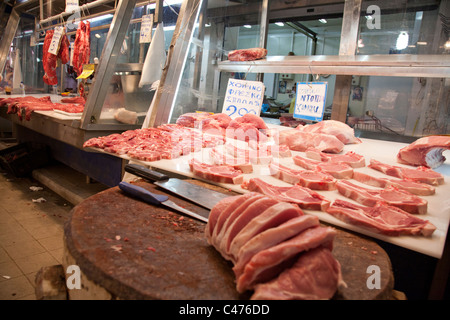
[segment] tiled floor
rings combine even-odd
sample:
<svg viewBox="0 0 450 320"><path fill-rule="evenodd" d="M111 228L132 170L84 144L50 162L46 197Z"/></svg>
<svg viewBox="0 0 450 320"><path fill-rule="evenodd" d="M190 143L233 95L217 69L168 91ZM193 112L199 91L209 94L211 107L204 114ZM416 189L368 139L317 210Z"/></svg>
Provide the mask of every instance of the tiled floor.
<svg viewBox="0 0 450 320"><path fill-rule="evenodd" d="M31 178L17 178L0 170L0 300L35 299L35 276L41 267L53 265L61 263L63 251L63 228L73 206L55 193ZM31 191L32 186L43 187L41 191ZM40 198L44 198L46 202L34 202Z"/></svg>

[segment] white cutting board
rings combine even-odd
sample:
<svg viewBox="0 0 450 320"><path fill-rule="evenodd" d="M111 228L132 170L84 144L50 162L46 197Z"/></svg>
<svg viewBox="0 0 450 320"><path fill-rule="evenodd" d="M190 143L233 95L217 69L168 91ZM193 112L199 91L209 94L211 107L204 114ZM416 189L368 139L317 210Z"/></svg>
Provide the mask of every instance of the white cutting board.
<svg viewBox="0 0 450 320"><path fill-rule="evenodd" d="M403 247L427 255L437 258L441 258L444 246L450 219L450 160L450 151L446 151L447 158L446 162L434 170L443 174L445 183L436 187L436 194L422 197L428 201L428 213L417 217L428 220L436 226L436 230L431 237L415 236L387 236L375 233L342 221L324 212L312 210L304 210L305 213L315 215L322 221ZM171 160L161 160L153 162L148 162L132 159L125 155L120 155L121 158L153 168L175 173L211 183L241 193L249 192L238 185L217 183L195 177L190 171L188 161L194 157L205 162L209 162L209 148L205 148L200 151ZM372 158L385 163L400 166L404 166L395 161L398 151L408 144L380 140L362 139L363 143L357 144L345 145L343 153L353 151L366 157L366 166ZM258 177L274 185L285 186L291 185L269 175L268 167L264 165L254 165L254 172L250 174L244 174L244 181L254 177ZM317 191L329 200L341 199L356 203L352 200L341 195L336 189L332 191ZM355 169L355 170L369 173L374 176L387 177L382 173L372 169L365 167ZM295 168L302 169L294 164L292 158L282 158L279 163ZM291 130L291 128L273 125L268 126L282 130ZM367 188L372 188L353 179L354 183ZM304 152L291 152L295 154L305 156ZM104 152L101 148L94 150Z"/></svg>

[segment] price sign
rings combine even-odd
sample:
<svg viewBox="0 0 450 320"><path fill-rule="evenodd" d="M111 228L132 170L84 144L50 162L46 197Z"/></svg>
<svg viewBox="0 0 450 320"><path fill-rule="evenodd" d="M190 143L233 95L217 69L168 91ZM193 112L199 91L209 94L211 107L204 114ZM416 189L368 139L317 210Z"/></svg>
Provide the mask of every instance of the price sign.
<svg viewBox="0 0 450 320"><path fill-rule="evenodd" d="M319 121L323 119L324 110L325 106L327 89L327 82L298 82L297 84L295 106L293 117L306 120Z"/></svg>
<svg viewBox="0 0 450 320"><path fill-rule="evenodd" d="M265 88L263 83L258 81L252 81L233 79L229 79L222 112L228 115L232 118L243 116L248 113L251 113L259 116L261 110Z"/></svg>
<svg viewBox="0 0 450 320"><path fill-rule="evenodd" d="M74 12L79 10L79 0L66 0L66 5L65 12L70 13Z"/></svg>
<svg viewBox="0 0 450 320"><path fill-rule="evenodd" d="M150 43L151 41L152 36L153 20L153 14L148 14L150 15L143 15L142 18L139 43Z"/></svg>
<svg viewBox="0 0 450 320"><path fill-rule="evenodd" d="M59 48L61 37L64 31L64 29L61 25L60 27L55 27L54 32L49 48L48 52L53 54L56 55L57 55Z"/></svg>

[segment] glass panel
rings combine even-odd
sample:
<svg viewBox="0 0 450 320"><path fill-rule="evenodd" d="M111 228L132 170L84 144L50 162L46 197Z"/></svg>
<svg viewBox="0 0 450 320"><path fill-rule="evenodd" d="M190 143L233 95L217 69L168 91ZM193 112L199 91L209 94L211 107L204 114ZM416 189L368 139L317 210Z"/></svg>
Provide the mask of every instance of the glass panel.
<svg viewBox="0 0 450 320"><path fill-rule="evenodd" d="M262 1L253 1L246 6L233 1L207 1L206 18L200 17L199 21L204 21L204 25L195 29L194 38L190 46L188 57L181 80L180 88L176 97L170 122L174 123L181 114L198 111L213 112L221 112L226 89L229 78L252 80L258 79L258 74L250 71L241 73L229 72L217 72L216 67L217 62L227 59L226 54L232 50L260 47L261 15ZM307 55L337 55L339 51L340 36L342 25L342 16L332 16L321 22L318 18L289 17L268 25L267 44L268 56ZM262 78L265 85L265 99L262 116L278 118L283 113L288 113L292 99L295 97L295 83L302 81L327 81L328 85L326 118L331 114L331 104L334 93L335 75L285 74L265 73Z"/></svg>
<svg viewBox="0 0 450 320"><path fill-rule="evenodd" d="M448 43L447 21L445 17L448 13L442 12L445 8L445 0L424 2L425 1L415 1L393 0L395 1L385 2L374 5L372 1L363 1L362 6L363 9L359 27L360 31L357 54L440 54L444 53L448 54L448 48L446 49L445 44Z"/></svg>
<svg viewBox="0 0 450 320"><path fill-rule="evenodd" d="M143 15L155 13L155 4L135 8L134 12L121 49L116 68L107 93L100 117L101 123L117 123L113 116L119 108L123 108L128 111L137 113L138 125L142 125L152 100L155 92L150 85L139 87L139 83L142 72L142 66L150 46L150 43L140 44L139 42L141 25L141 19ZM181 7L181 1L177 4L171 4L170 7L164 2L163 16L165 47L167 53L176 23L178 14ZM95 32L91 32L92 38L97 38L93 45L95 49L97 43L100 53L109 30L110 29L106 28ZM153 25L152 37L154 37L157 24Z"/></svg>
<svg viewBox="0 0 450 320"><path fill-rule="evenodd" d="M398 77L358 77L354 76L351 94L349 101L349 113L348 124L359 130L361 135L377 137L374 133L384 133L383 139L397 140L402 136L421 136L435 134L450 134L450 115L448 95L450 84L450 78L443 79Z"/></svg>

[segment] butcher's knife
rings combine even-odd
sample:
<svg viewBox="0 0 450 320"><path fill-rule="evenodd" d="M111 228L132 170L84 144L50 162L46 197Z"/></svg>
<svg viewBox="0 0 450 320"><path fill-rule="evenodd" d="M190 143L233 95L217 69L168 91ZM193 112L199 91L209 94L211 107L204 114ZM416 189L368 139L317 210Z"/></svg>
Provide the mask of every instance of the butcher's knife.
<svg viewBox="0 0 450 320"><path fill-rule="evenodd" d="M231 195L225 194L202 187L177 178L172 178L162 173L151 170L143 166L135 164L127 164L125 167L125 171L148 180L152 182L156 185L177 195L183 198L193 202L207 209L211 209L221 200Z"/></svg>
<svg viewBox="0 0 450 320"><path fill-rule="evenodd" d="M159 205L163 205L170 208L174 209L180 212L192 217L204 222L208 222L208 218L200 215L184 208L171 201L167 195L162 195L153 193L144 188L123 181L119 183L119 188L124 192L134 197L144 201L151 204Z"/></svg>

